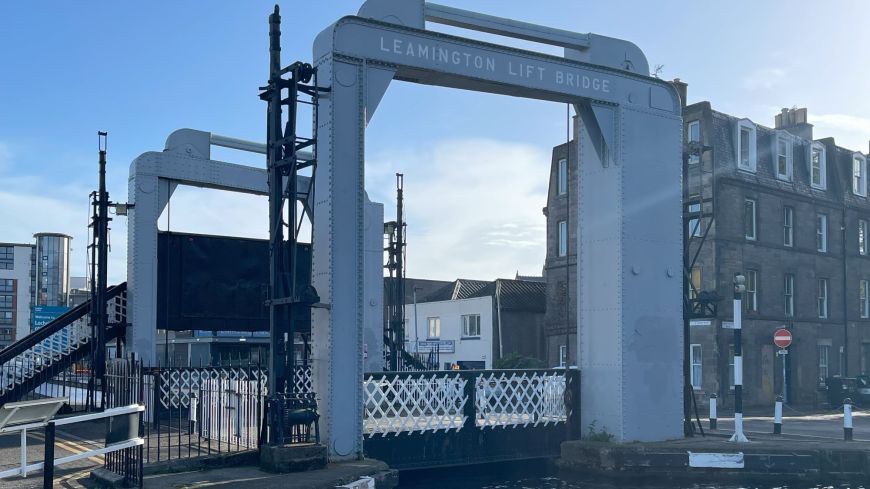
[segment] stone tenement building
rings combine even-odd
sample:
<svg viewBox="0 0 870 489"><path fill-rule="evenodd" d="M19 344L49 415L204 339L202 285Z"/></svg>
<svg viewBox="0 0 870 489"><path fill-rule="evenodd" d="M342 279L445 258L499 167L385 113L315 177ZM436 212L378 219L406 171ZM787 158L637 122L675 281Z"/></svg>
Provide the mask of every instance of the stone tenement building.
<svg viewBox="0 0 870 489"><path fill-rule="evenodd" d="M576 301L567 299L575 296L577 284L576 269L577 258L575 250L577 222L577 212L568 212L570 202L570 209L577 209L579 197L568 189L578 189L576 157L576 145L566 143L553 148L547 205L543 210L546 219L546 255L544 267L544 274L546 285L545 340L545 357L549 367L572 365L576 365Z"/></svg>
<svg viewBox="0 0 870 489"><path fill-rule="evenodd" d="M783 390L783 363L772 340L775 329L790 328L795 339L785 360L787 401L796 404L819 404L826 377L870 373L870 244L867 240L870 205L868 197L868 157L860 151L837 146L834 138L813 139L813 127L806 122L806 109L783 110L771 128L713 110L707 101L684 107L686 160L683 164L687 262L698 256L690 275L690 295L713 291L720 297L718 317L692 319L690 329L691 380L698 401L703 404L715 392L723 403L730 406L733 381L733 330L722 328L722 322L732 322L733 278L740 273L746 277L743 320L744 402L751 405L771 404ZM564 224L569 199L576 210L576 198L567 190L577 188L575 154L564 144L554 148L547 208L547 256L545 264L547 295L546 330L549 365L558 365L567 337L570 364L575 362L575 335L566 333L565 325L576 321L575 304L566 305L565 284L576 288L572 236L564 232L577 226ZM685 95L686 85L675 82Z"/></svg>
<svg viewBox="0 0 870 489"><path fill-rule="evenodd" d="M688 260L701 248L693 271L691 291L715 291L722 299L717 320L694 320L690 326L692 382L701 400L714 393L727 400L733 381L733 332L720 326L722 321L732 320L733 277L740 272L746 277L743 323L745 400L751 404L770 404L783 390L783 365L771 338L776 328L789 328L795 340L785 360L785 390L789 402L801 404L815 403L827 377L867 373L870 368L870 258L867 239L870 210L867 179L867 156L858 151L839 147L833 138L813 140L813 127L806 122L806 109L785 109L775 117L774 129L712 110L710 102L700 102L683 109L687 150L693 141L700 142L701 154L687 156L684 190Z"/></svg>

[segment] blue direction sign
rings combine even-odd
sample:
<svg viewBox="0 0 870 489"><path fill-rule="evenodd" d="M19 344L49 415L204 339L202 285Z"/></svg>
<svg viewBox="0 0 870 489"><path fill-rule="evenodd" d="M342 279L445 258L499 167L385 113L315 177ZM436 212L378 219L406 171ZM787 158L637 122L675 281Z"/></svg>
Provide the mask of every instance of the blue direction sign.
<svg viewBox="0 0 870 489"><path fill-rule="evenodd" d="M68 311L69 307L59 306L47 306L41 305L39 306L33 306L32 309L31 326L33 331L41 328L53 321Z"/></svg>

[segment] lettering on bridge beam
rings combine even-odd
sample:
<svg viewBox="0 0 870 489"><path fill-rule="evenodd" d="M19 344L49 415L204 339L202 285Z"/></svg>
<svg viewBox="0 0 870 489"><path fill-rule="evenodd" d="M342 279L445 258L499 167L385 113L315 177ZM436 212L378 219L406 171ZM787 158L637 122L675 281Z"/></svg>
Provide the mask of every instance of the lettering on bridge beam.
<svg viewBox="0 0 870 489"><path fill-rule="evenodd" d="M426 43L397 38L390 39L380 35L380 51L408 58L413 58L454 65L484 72L505 74L514 77L550 83L557 85L603 93L612 93L612 79L590 75L569 69L554 69L532 63L528 63L517 60L511 60L501 63L495 57L467 52L434 43Z"/></svg>

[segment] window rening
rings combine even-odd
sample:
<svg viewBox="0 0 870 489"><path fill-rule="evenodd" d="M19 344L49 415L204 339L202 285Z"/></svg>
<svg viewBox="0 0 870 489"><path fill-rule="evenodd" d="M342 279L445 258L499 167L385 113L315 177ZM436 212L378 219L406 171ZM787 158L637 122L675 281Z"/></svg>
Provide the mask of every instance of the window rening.
<svg viewBox="0 0 870 489"><path fill-rule="evenodd" d="M754 124L747 119L737 121L737 127L736 140L737 146L736 151L738 168L752 172L756 172L756 129Z"/></svg>
<svg viewBox="0 0 870 489"><path fill-rule="evenodd" d="M744 295L744 303L747 312L757 312L758 308L757 289L757 270L747 270L745 275L746 279L746 289Z"/></svg>
<svg viewBox="0 0 870 489"><path fill-rule="evenodd" d="M700 344L691 344L691 384L694 389L700 389L702 386L703 362L702 355L702 348Z"/></svg>
<svg viewBox="0 0 870 489"><path fill-rule="evenodd" d="M441 332L440 323L440 317L430 317L427 319L428 329L428 338L432 339L436 339L440 338L440 330Z"/></svg>
<svg viewBox="0 0 870 489"><path fill-rule="evenodd" d="M819 385L825 385L826 381L829 376L829 367L830 345L817 345L818 364L819 380Z"/></svg>
<svg viewBox="0 0 870 489"><path fill-rule="evenodd" d="M794 274L785 274L784 279L784 314L789 317L794 317Z"/></svg>
<svg viewBox="0 0 870 489"><path fill-rule="evenodd" d="M692 121L687 124L687 139L688 143L696 143L700 142L700 121ZM689 164L697 164L700 160L700 155L696 152L690 150L688 161Z"/></svg>
<svg viewBox="0 0 870 489"><path fill-rule="evenodd" d="M788 247L792 247L794 242L793 239L794 235L793 222L793 216L794 212L792 207L784 206L783 209L783 245Z"/></svg>
<svg viewBox="0 0 870 489"><path fill-rule="evenodd" d="M568 177L567 159L563 158L558 161L558 195L563 195L567 193Z"/></svg>
<svg viewBox="0 0 870 489"><path fill-rule="evenodd" d="M826 151L824 145L817 143L813 143L811 147L810 160L811 186L818 189L826 189Z"/></svg>
<svg viewBox="0 0 870 489"><path fill-rule="evenodd" d="M10 270L14 269L14 247L10 246L0 246L0 269L6 269Z"/></svg>
<svg viewBox="0 0 870 489"><path fill-rule="evenodd" d="M744 235L747 240L757 240L756 205L756 201L752 199L745 199L744 204Z"/></svg>
<svg viewBox="0 0 870 489"><path fill-rule="evenodd" d="M856 154L853 158L852 171L852 184L853 194L861 196L867 196L867 190L866 159L862 156Z"/></svg>
<svg viewBox="0 0 870 489"><path fill-rule="evenodd" d="M563 368L567 366L567 346L565 345L560 345L559 350L559 366Z"/></svg>
<svg viewBox="0 0 870 489"><path fill-rule="evenodd" d="M704 229L703 219L701 217L701 213L702 207L700 203L692 203L687 206L687 214L689 215L688 224L687 236L692 237L702 237Z"/></svg>
<svg viewBox="0 0 870 489"><path fill-rule="evenodd" d="M859 295L860 317L863 318L870 318L870 289L868 289L868 285L870 285L867 280L860 280L859 285Z"/></svg>
<svg viewBox="0 0 870 489"><path fill-rule="evenodd" d="M790 180L792 176L792 171L791 148L787 139L783 137L776 137L776 169L777 177L781 179Z"/></svg>
<svg viewBox="0 0 870 489"><path fill-rule="evenodd" d="M691 274L691 285L689 293L690 298L693 299L697 298L698 293L703 289L701 289L702 281L702 270L700 266L692 267Z"/></svg>
<svg viewBox="0 0 870 489"><path fill-rule="evenodd" d="M818 280L817 314L819 318L828 318L828 280L823 278Z"/></svg>
<svg viewBox="0 0 870 489"><path fill-rule="evenodd" d="M567 254L568 243L567 242L567 222L564 220L558 222L558 256L566 256Z"/></svg>
<svg viewBox="0 0 870 489"><path fill-rule="evenodd" d="M0 279L0 293L5 292L13 292L13 279Z"/></svg>
<svg viewBox="0 0 870 489"><path fill-rule="evenodd" d="M827 216L823 214L817 214L817 251L822 252L827 252L828 246L828 227Z"/></svg>
<svg viewBox="0 0 870 489"><path fill-rule="evenodd" d="M462 315L462 333L463 337L480 337L480 314L475 314L473 315Z"/></svg>
<svg viewBox="0 0 870 489"><path fill-rule="evenodd" d="M867 241L868 223L866 220L860 219L858 222L858 250L861 255L867 255Z"/></svg>

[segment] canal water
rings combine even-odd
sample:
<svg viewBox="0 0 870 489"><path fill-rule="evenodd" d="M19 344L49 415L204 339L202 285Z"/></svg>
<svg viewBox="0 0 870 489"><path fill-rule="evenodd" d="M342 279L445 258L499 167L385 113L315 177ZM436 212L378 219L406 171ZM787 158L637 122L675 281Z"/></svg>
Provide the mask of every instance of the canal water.
<svg viewBox="0 0 870 489"><path fill-rule="evenodd" d="M717 483L713 481L696 482L670 482L664 479L654 481L642 480L612 482L558 474L556 474L543 464L523 464L491 465L453 469L442 469L402 473L398 489L631 489L635 488L640 489L865 489L864 485L835 483L831 485L797 484L786 485L766 482L756 484L750 483Z"/></svg>

